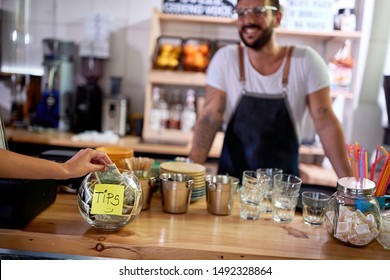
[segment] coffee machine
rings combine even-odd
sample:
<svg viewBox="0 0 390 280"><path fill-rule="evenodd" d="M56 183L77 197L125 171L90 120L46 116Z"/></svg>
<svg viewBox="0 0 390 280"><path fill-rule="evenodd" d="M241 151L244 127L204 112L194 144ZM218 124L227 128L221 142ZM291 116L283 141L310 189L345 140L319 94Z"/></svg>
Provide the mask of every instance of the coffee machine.
<svg viewBox="0 0 390 280"><path fill-rule="evenodd" d="M101 131L102 123L101 118L102 120L103 92L98 83L103 74L104 63L106 59L89 56L81 57L81 72L86 81L86 84L77 87L75 106L75 111L73 120L72 131L77 133L89 130Z"/></svg>
<svg viewBox="0 0 390 280"><path fill-rule="evenodd" d="M42 87L43 91L40 103L39 103L36 114L32 121L33 125L56 128L62 131L69 131L71 122L70 117L72 114L72 109L74 90L74 58L77 51L76 46L73 42L54 39L43 39L43 47L44 59L43 63L44 69L44 74L42 80Z"/></svg>

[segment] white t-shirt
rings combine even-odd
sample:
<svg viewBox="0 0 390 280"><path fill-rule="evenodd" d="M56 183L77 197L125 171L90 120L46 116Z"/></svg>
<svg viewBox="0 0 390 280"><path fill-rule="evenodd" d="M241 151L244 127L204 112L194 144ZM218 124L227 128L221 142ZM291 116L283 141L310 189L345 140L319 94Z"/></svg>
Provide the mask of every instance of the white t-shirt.
<svg viewBox="0 0 390 280"><path fill-rule="evenodd" d="M330 85L330 81L326 65L322 57L309 46L296 46L291 57L290 72L288 79L287 93L289 105L294 119L295 125L299 140L301 140L301 122L306 106L306 97L307 95ZM227 101L225 115L225 121L228 121L233 113L240 96L241 86L239 79L238 50L237 45L229 45L218 50L214 56L208 67L207 74L207 84L227 93ZM272 94L279 94L283 92L282 82L285 59L279 69L273 74L264 76L257 72L251 65L246 48L244 48L244 63L246 83L246 89L248 92Z"/></svg>

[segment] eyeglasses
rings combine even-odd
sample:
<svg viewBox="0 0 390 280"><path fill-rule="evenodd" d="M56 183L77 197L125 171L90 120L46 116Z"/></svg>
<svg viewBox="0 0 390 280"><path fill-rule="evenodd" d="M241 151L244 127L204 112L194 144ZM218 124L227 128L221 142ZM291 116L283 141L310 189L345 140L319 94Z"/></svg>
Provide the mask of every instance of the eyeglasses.
<svg viewBox="0 0 390 280"><path fill-rule="evenodd" d="M257 7L245 9L245 8L240 9L236 9L232 12L235 14L240 18L246 17L250 12L256 17L264 17L266 14L267 10L275 11L279 10L276 7L272 6L257 6Z"/></svg>

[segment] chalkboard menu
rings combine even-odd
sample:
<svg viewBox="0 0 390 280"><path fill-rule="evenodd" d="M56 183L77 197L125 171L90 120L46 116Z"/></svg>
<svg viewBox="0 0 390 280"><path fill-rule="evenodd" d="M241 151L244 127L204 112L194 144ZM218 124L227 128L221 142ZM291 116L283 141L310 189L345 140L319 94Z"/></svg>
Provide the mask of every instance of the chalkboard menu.
<svg viewBox="0 0 390 280"><path fill-rule="evenodd" d="M232 17L232 12L238 0L163 0L162 9L164 13L174 14L191 15L204 16L227 17Z"/></svg>

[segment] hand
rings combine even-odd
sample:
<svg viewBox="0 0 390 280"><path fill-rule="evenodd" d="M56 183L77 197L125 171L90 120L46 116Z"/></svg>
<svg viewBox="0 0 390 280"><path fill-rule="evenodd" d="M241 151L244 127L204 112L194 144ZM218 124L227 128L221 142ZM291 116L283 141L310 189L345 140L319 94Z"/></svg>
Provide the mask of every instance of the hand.
<svg viewBox="0 0 390 280"><path fill-rule="evenodd" d="M99 171L103 171L106 169L106 165L112 163L110 159L107 154L90 148L86 148L81 150L74 156L63 164L68 174L69 178L74 178L83 176L91 172Z"/></svg>

